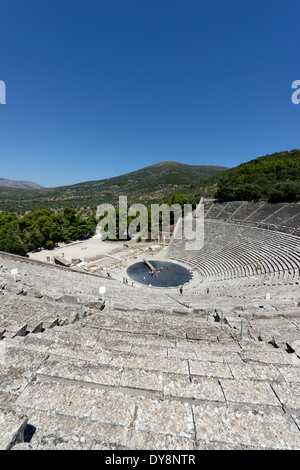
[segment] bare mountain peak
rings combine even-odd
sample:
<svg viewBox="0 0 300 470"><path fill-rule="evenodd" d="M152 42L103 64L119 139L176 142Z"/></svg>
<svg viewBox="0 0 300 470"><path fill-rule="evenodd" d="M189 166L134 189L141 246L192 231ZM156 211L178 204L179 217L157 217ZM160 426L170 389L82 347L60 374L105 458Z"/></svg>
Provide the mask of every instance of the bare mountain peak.
<svg viewBox="0 0 300 470"><path fill-rule="evenodd" d="M21 181L13 180L2 178L0 178L0 186L3 187L9 187L23 189L38 189L42 188L42 186L34 182L30 181Z"/></svg>

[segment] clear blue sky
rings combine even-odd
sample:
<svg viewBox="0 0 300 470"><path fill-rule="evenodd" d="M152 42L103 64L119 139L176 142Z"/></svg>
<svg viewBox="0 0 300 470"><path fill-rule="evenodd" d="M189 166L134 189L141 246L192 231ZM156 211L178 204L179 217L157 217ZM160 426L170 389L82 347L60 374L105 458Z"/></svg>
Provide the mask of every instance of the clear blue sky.
<svg viewBox="0 0 300 470"><path fill-rule="evenodd" d="M0 177L21 180L32 180L45 186L56 186L116 176L164 160L173 160L190 164L211 164L232 167L256 157L278 151L299 148L300 126L300 107L291 103L292 81L300 79L299 43L300 0L211 0L0 0L1 23L0 32L0 80L5 81L7 89L7 105L0 105Z"/></svg>

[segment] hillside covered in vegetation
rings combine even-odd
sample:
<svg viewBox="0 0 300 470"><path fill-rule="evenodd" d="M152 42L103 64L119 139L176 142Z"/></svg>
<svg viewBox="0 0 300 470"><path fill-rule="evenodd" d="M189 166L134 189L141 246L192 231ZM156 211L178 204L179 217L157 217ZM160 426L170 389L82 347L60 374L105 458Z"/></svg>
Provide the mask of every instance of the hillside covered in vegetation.
<svg viewBox="0 0 300 470"><path fill-rule="evenodd" d="M202 196L216 198L222 201L232 201L236 200L249 201L286 202L298 202L300 198L300 149L294 149L260 157L230 169L218 166L189 165L171 161L161 162L130 173L107 179L83 182L73 185L53 188L25 189L9 187L0 187L0 214L7 212L20 217L38 210L45 210L56 213L62 213L65 207L75 210L77 216L87 219L95 214L97 208L100 204L107 203L117 206L119 196L127 196L129 205L136 203L141 203L147 205L170 199L174 192L182 194L195 206Z"/></svg>
<svg viewBox="0 0 300 470"><path fill-rule="evenodd" d="M225 201L242 200L249 201L288 202L295 202L300 200L300 150L296 149L289 152L281 152L261 157L242 164L234 168L225 171L215 179L218 187L214 195L218 199Z"/></svg>
<svg viewBox="0 0 300 470"><path fill-rule="evenodd" d="M74 208L79 215L86 217L95 213L98 205L104 203L117 204L120 195L127 196L129 204L140 203L146 204L157 203L166 198L172 197L173 191L183 193L190 192L192 187L200 181L204 181L224 171L227 167L200 165L191 165L170 161L165 161L122 175L102 180L88 181L72 185L52 188L30 189L23 189L8 187L0 187L0 212L10 212L20 216L39 209L46 209L50 211L61 211L66 207Z"/></svg>

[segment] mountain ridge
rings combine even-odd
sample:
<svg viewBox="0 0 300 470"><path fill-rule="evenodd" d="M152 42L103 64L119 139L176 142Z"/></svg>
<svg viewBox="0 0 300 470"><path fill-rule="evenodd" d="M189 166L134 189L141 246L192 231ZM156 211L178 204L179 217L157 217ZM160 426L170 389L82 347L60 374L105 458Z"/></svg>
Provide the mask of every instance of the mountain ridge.
<svg viewBox="0 0 300 470"><path fill-rule="evenodd" d="M0 187L10 187L24 189L40 189L44 187L32 181L21 181L8 179L4 178L0 178Z"/></svg>
<svg viewBox="0 0 300 470"><path fill-rule="evenodd" d="M185 169L188 171L190 170L192 171L196 170L198 175L202 174L203 178L207 178L213 175L228 169L228 167L213 165L194 165L168 160L170 161L163 161L155 163L139 169L124 173L120 175L106 178L103 179L91 180L56 187L47 188L45 189L59 190L65 188L72 188L81 185L85 185L95 183L104 183L113 181L116 182L120 179L127 177L139 176L143 178L145 172L151 172L152 169L156 170L158 168L163 167L165 171L169 171L175 168L177 171Z"/></svg>
<svg viewBox="0 0 300 470"><path fill-rule="evenodd" d="M103 179L91 180L55 187L28 188L28 190L38 190L30 195L37 196L45 194L63 193L66 191L74 193L81 192L86 189L91 190L92 187L102 186L106 187L112 185L122 186L133 182L145 184L145 178L150 178L154 184L157 180L159 184L166 183L170 180L170 184L189 185L201 179L207 179L227 169L227 167L210 165L191 165L173 161L162 161L146 167L116 176ZM26 195L26 191L22 192L25 188L14 186L13 189L20 189L20 196ZM0 185L0 197L3 197L3 188L5 187ZM12 190L12 195L17 195ZM7 185L4 189L8 189Z"/></svg>
<svg viewBox="0 0 300 470"><path fill-rule="evenodd" d="M192 204L196 205L201 197L211 197L226 201L234 200L280 202L296 202L300 200L300 149L294 149L290 151L283 151L252 159L233 168L210 165L191 165L170 160L156 163L138 170L101 180L87 181L74 184L50 188L28 189L0 187L0 212L6 211L21 215L27 212L41 208L59 212L65 207L75 208L77 212L85 215L94 213L99 204L106 203L117 205L119 200L119 196L127 196L128 204L140 203L148 205L170 199L174 193L183 194Z"/></svg>
<svg viewBox="0 0 300 470"><path fill-rule="evenodd" d="M27 189L0 187L0 207L1 211L13 212L21 215L26 212L42 208L46 208L50 210L62 210L65 206L74 207L78 211L91 213L101 203L117 204L120 195L127 196L129 204L138 203L146 204L159 202L172 196L173 192L182 193L190 191L191 187L200 181L204 181L224 171L227 167L208 165L192 165L171 161L162 161L146 167L121 175L100 180L88 181L58 187L34 189Z"/></svg>
<svg viewBox="0 0 300 470"><path fill-rule="evenodd" d="M228 167L213 165L193 165L170 160L166 160L149 165L145 167L118 175L101 179L82 181L75 183L64 185L46 187L31 181L22 181L0 178L0 188L10 188L8 187L19 189L33 189L51 190L51 191L75 187L79 185L85 185L95 183L102 183L137 174L146 170L155 169L159 167L166 167L167 171L173 167L179 169L179 167L194 170L198 170L199 173L203 172L203 177L205 178L210 177L212 172L216 174L229 168Z"/></svg>

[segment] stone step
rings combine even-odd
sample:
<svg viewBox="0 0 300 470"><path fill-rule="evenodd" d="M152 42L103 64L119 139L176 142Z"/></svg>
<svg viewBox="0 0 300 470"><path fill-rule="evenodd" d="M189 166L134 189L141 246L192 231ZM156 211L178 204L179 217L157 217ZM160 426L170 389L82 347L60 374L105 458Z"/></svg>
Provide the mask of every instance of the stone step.
<svg viewBox="0 0 300 470"><path fill-rule="evenodd" d="M175 399L161 399L128 395L112 391L107 391L57 383L42 382L38 380L27 388L17 402L18 408L27 414L29 425L36 429L29 444L34 448L63 448L134 449L164 448L173 449L205 449L210 445L218 448L227 447L246 449L298 449L300 445L300 434L294 419L282 411L281 406L277 406L275 394L271 395L264 385L256 386L256 401L259 405L262 397L267 400L267 406L253 408L257 403L242 408L235 403L236 398L246 401L250 393L244 394L249 384L245 382L236 389L231 381L227 383L223 381L223 386L230 398L230 402L225 403L223 396L213 395L221 401L215 402L179 401ZM166 396L184 395L188 401L190 396L210 396L215 383L211 381L204 386L199 383L185 387L180 383L171 382L166 384Z"/></svg>
<svg viewBox="0 0 300 470"><path fill-rule="evenodd" d="M27 423L27 418L24 414L19 414L11 410L2 407L0 410L0 450L9 450L16 444L23 441L24 431L25 427Z"/></svg>
<svg viewBox="0 0 300 470"><path fill-rule="evenodd" d="M197 438L196 443L198 450L205 449L230 450L246 449L251 450L257 449L264 450L276 450L292 449L296 450L300 448L300 435L295 420L289 416L283 413L277 408L268 408L267 410L246 408L242 409L232 405L215 407L210 404L209 405L193 406L193 413Z"/></svg>
<svg viewBox="0 0 300 470"><path fill-rule="evenodd" d="M22 444L15 445L12 450L93 450L99 448L103 450L129 450L128 444L130 440L131 431L128 426L120 426L108 423L104 423L84 418L41 411L27 409L28 423L28 428L32 431L27 437L27 442Z"/></svg>

